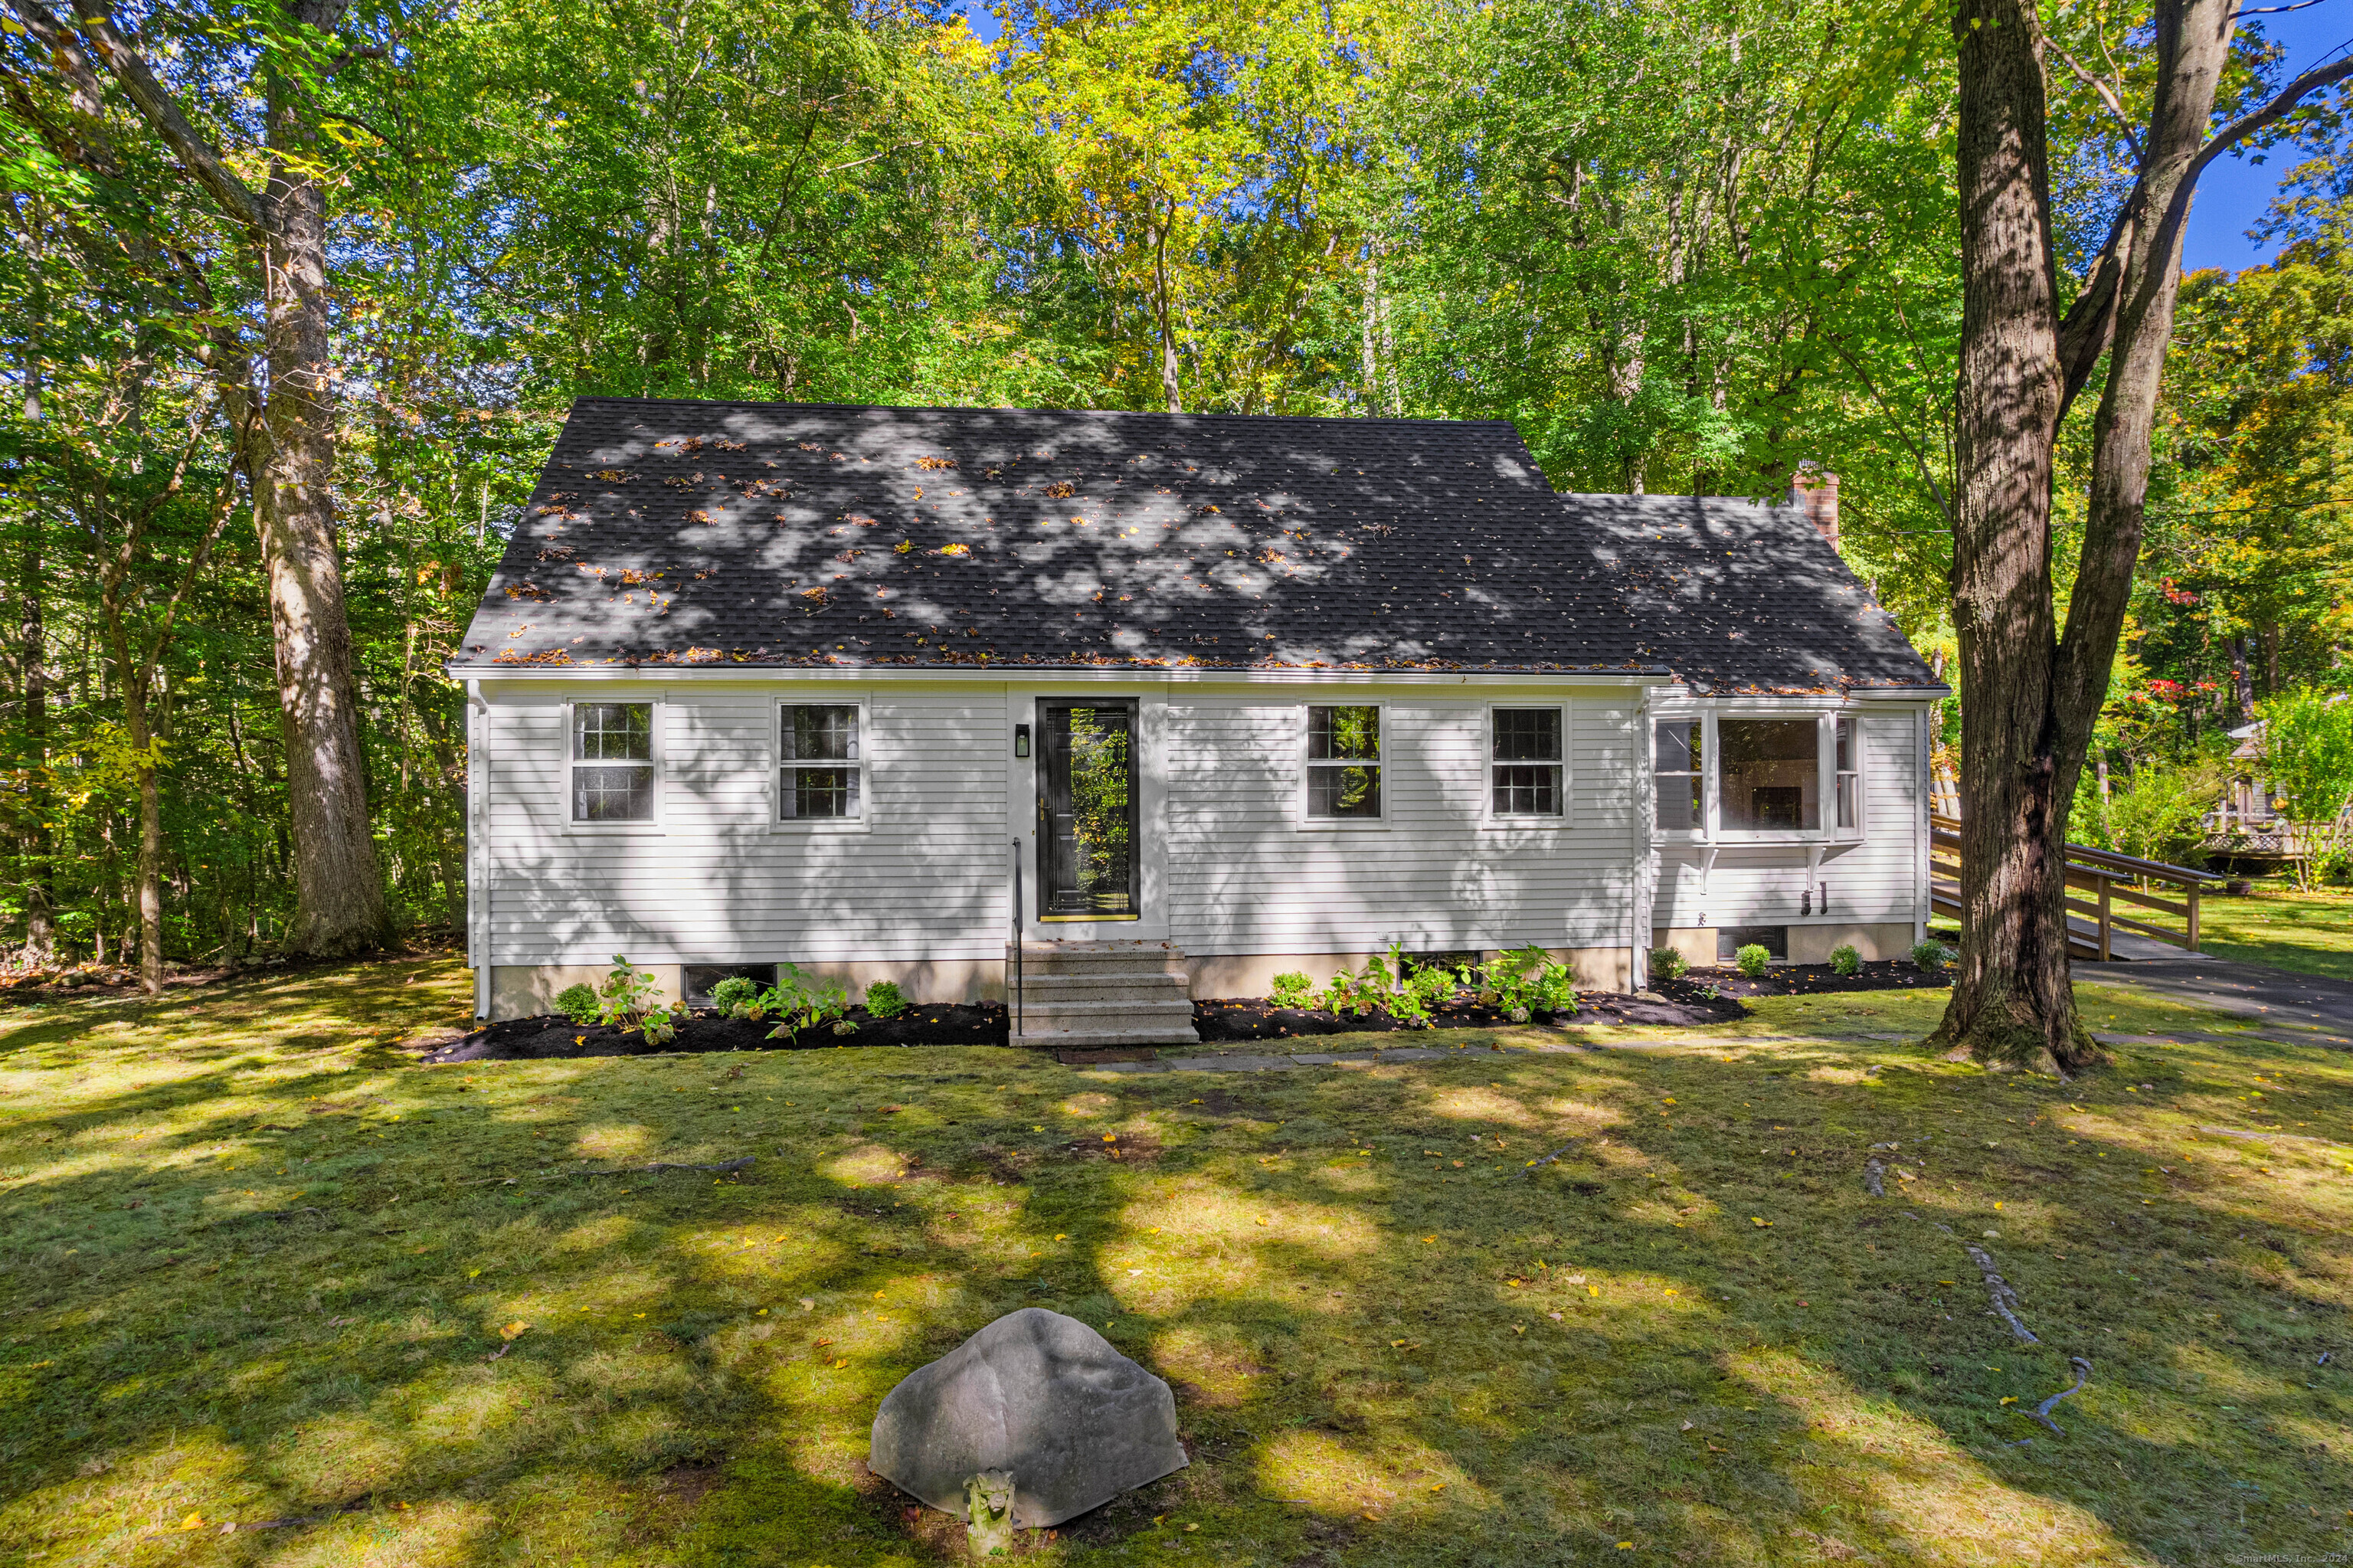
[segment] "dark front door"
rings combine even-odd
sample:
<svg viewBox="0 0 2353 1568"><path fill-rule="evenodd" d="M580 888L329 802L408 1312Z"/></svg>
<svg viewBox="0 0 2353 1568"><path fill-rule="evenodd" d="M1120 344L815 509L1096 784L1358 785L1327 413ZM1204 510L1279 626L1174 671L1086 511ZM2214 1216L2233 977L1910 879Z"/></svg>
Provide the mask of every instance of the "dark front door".
<svg viewBox="0 0 2353 1568"><path fill-rule="evenodd" d="M1044 918L1135 918L1135 708L1133 702L1041 701L1039 722L1043 739L1040 775L1040 916Z"/></svg>

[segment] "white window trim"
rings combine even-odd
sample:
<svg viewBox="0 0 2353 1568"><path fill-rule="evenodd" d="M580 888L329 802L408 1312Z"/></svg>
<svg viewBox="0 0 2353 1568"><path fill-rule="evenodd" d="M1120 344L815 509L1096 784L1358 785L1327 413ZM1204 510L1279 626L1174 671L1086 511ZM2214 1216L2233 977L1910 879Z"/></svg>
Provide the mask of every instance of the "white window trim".
<svg viewBox="0 0 2353 1568"><path fill-rule="evenodd" d="M1707 714L1697 711L1660 712L1654 709L1645 717L1645 754L1649 758L1648 778L1651 801L1652 842L1672 844L1709 842L1708 825L1714 815L1713 735ZM1656 729L1660 724L1698 723L1702 726L1703 765L1698 770L1702 797L1699 825L1690 829L1672 829L1659 826L1656 806L1659 778Z"/></svg>
<svg viewBox="0 0 2353 1568"><path fill-rule="evenodd" d="M1668 844L1710 844L1725 846L1850 844L1863 842L1868 816L1868 778L1860 714L1852 709L1736 702L1652 710L1651 724L1701 721L1705 755L1703 771L1704 826L1690 832L1653 827L1653 842ZM1810 717L1817 724L1817 818L1813 825L1797 830L1726 830L1722 821L1720 722L1753 720L1793 721ZM1841 832L1835 824L1836 724L1841 718L1855 722L1858 827ZM1658 779L1655 729L1648 735L1649 778L1654 802Z"/></svg>
<svg viewBox="0 0 2353 1568"><path fill-rule="evenodd" d="M1352 700L1342 695L1303 702L1295 711L1296 739L1294 744L1295 779L1293 790L1295 828L1306 832L1363 832L1388 830L1392 822L1390 785L1393 740L1390 705L1383 700ZM1316 707L1374 707L1377 715L1379 751L1376 762L1380 769L1380 812L1369 818L1315 817L1309 814L1309 762L1310 708ZM1345 765L1316 763L1315 767Z"/></svg>
<svg viewBox="0 0 2353 1568"><path fill-rule="evenodd" d="M769 705L768 780L766 793L769 832L793 835L871 832L876 808L873 786L874 741L869 694L863 692L827 693L776 697ZM786 818L782 815L783 773L787 763L783 755L783 715L786 708L804 705L856 707L860 754L858 759L860 815L855 818Z"/></svg>
<svg viewBox="0 0 2353 1568"><path fill-rule="evenodd" d="M585 836L659 836L667 832L666 783L668 775L665 712L667 694L658 693L576 697L562 703L562 764L558 775L557 814L566 834ZM577 767L601 765L575 757L577 707L606 705L630 704L649 706L653 814L649 820L621 821L580 821L573 818L573 773Z"/></svg>
<svg viewBox="0 0 2353 1568"><path fill-rule="evenodd" d="M1567 702L1525 702L1497 701L1486 705L1482 748L1482 827L1502 830L1559 831L1569 826L1574 817L1571 710ZM1562 754L1556 764L1560 771L1558 793L1561 810L1554 813L1503 814L1494 810L1494 770L1499 764L1494 753L1498 711L1524 712L1548 709L1558 714Z"/></svg>
<svg viewBox="0 0 2353 1568"><path fill-rule="evenodd" d="M1829 769L1826 776L1832 779L1831 798L1824 816L1828 836L1832 842L1844 844L1864 842L1868 836L1869 805L1869 773L1866 737L1862 727L1863 715L1852 712L1841 712L1830 715L1827 725ZM1851 770L1854 778L1855 825L1852 828L1840 828L1836 821L1836 726L1842 722L1852 726L1853 767Z"/></svg>

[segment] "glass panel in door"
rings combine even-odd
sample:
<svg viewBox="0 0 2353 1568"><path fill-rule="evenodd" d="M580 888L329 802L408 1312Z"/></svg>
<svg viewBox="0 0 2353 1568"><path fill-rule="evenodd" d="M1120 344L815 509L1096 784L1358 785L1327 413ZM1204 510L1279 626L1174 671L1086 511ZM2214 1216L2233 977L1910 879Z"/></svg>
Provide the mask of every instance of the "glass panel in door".
<svg viewBox="0 0 2353 1568"><path fill-rule="evenodd" d="M1135 713L1133 704L1050 702L1041 704L1041 916L1048 918L1135 918L1135 787L1134 752Z"/></svg>

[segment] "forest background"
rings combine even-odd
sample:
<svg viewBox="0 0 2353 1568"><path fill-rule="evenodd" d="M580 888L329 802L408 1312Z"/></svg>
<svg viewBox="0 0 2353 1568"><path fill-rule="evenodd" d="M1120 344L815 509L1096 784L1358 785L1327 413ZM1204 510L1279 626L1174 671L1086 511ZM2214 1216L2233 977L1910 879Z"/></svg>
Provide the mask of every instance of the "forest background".
<svg viewBox="0 0 2353 1568"><path fill-rule="evenodd" d="M1560 490L1778 495L1805 461L1841 475L1844 551L1922 648L1947 650L1952 413L1960 321L1952 20L1938 5L1665 0L1656 3L1002 5L988 39L939 4L460 0L436 7L304 0L290 8L201 2L125 9L118 23L229 175L322 193L332 539L345 580L370 829L396 927L454 926L462 915L463 694L440 673L572 397L588 394L1514 419ZM118 958L138 927L142 791L154 916L174 959L236 962L279 943L294 914L296 850L268 560L248 472L257 400L290 381L259 355L269 263L115 78L71 69L37 7L0 14L0 340L8 349L0 472L0 943ZM2097 748L2120 798L2211 800L2232 726L2347 683L2353 177L2342 94L2277 126L2254 150L2296 162L2262 228L2272 264L2188 280L2167 379L2143 567ZM2149 41L2135 13L2083 3L2049 13L2058 249L2068 270L2096 251L2129 179ZM2245 24L2221 112L2260 99L2282 75L2258 16ZM2062 597L2088 460L2085 429L2070 427L2060 485ZM2116 827L2079 806L2079 837Z"/></svg>

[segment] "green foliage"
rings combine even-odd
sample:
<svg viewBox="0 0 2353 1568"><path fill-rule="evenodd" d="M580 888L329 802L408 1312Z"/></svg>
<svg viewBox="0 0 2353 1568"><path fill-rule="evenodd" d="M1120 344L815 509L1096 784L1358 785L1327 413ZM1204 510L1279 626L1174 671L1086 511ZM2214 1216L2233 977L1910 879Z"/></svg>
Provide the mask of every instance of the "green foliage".
<svg viewBox="0 0 2353 1568"><path fill-rule="evenodd" d="M878 1020L888 1021L906 1012L909 1005L901 990L893 981L877 980L869 985L865 993L864 1004L868 1014Z"/></svg>
<svg viewBox="0 0 2353 1568"><path fill-rule="evenodd" d="M582 981L561 990L554 1000L554 1008L557 1012L584 1026L601 1022L602 1001L596 989Z"/></svg>
<svg viewBox="0 0 2353 1568"><path fill-rule="evenodd" d="M2088 768L2079 780L2068 828L2070 840L2137 857L2181 865L2199 860L2203 815L2212 810L2226 787L2229 773L2220 762L2202 758L2176 763L2158 758L2146 761L2127 774L2111 776L2107 798L2102 801L2094 772Z"/></svg>
<svg viewBox="0 0 2353 1568"><path fill-rule="evenodd" d="M1852 977L1861 973L1862 963L1858 948L1851 945L1841 945L1831 951L1831 962L1835 973L1846 977Z"/></svg>
<svg viewBox="0 0 2353 1568"><path fill-rule="evenodd" d="M1308 976L1300 970L1277 973L1272 979L1269 1001L1271 1005L1283 1008L1305 1008L1316 1005L1314 997L1314 989Z"/></svg>
<svg viewBox="0 0 2353 1568"><path fill-rule="evenodd" d="M1654 977L1670 980L1680 979L1688 969L1688 961L1680 950L1672 947L1661 947L1651 949L1649 956L1649 969Z"/></svg>
<svg viewBox="0 0 2353 1568"><path fill-rule="evenodd" d="M2308 889L2333 863L2342 863L2353 840L2353 701L2339 694L2304 689L2272 698L2258 708L2263 724L2263 762L2270 786L2298 829L2296 866L2299 885Z"/></svg>
<svg viewBox="0 0 2353 1568"><path fill-rule="evenodd" d="M790 1040L823 1023L843 1021L852 1002L848 991L834 980L813 980L802 975L796 965L786 963L778 965L778 980L761 998L765 1010L780 1015L780 1023L770 1032L769 1038Z"/></svg>
<svg viewBox="0 0 2353 1568"><path fill-rule="evenodd" d="M1474 993L1481 1003L1496 1008L1514 1022L1527 1022L1535 1012L1574 1013L1577 1008L1573 972L1567 965L1554 960L1542 947L1532 945L1523 948L1504 950L1479 969Z"/></svg>
<svg viewBox="0 0 2353 1568"><path fill-rule="evenodd" d="M1929 939L1915 944L1910 952L1911 960L1916 968L1926 972L1942 972L1954 960L1952 950L1938 941Z"/></svg>
<svg viewBox="0 0 2353 1568"><path fill-rule="evenodd" d="M652 975L636 967L624 955L614 955L613 967L597 991L598 1022L620 1027L626 1032L641 1032L649 1044L666 1044L675 1036L676 1027L671 1010L660 1000L661 985Z"/></svg>
<svg viewBox="0 0 2353 1568"><path fill-rule="evenodd" d="M1752 979L1760 977L1766 972L1770 961L1769 950L1762 945L1751 943L1739 948L1736 954L1736 966L1742 974Z"/></svg>
<svg viewBox="0 0 2353 1568"><path fill-rule="evenodd" d="M762 988L753 980L741 976L730 976L718 982L712 990L712 1003L723 1017L745 1019L755 1022L764 1016L765 1009L762 1001Z"/></svg>

